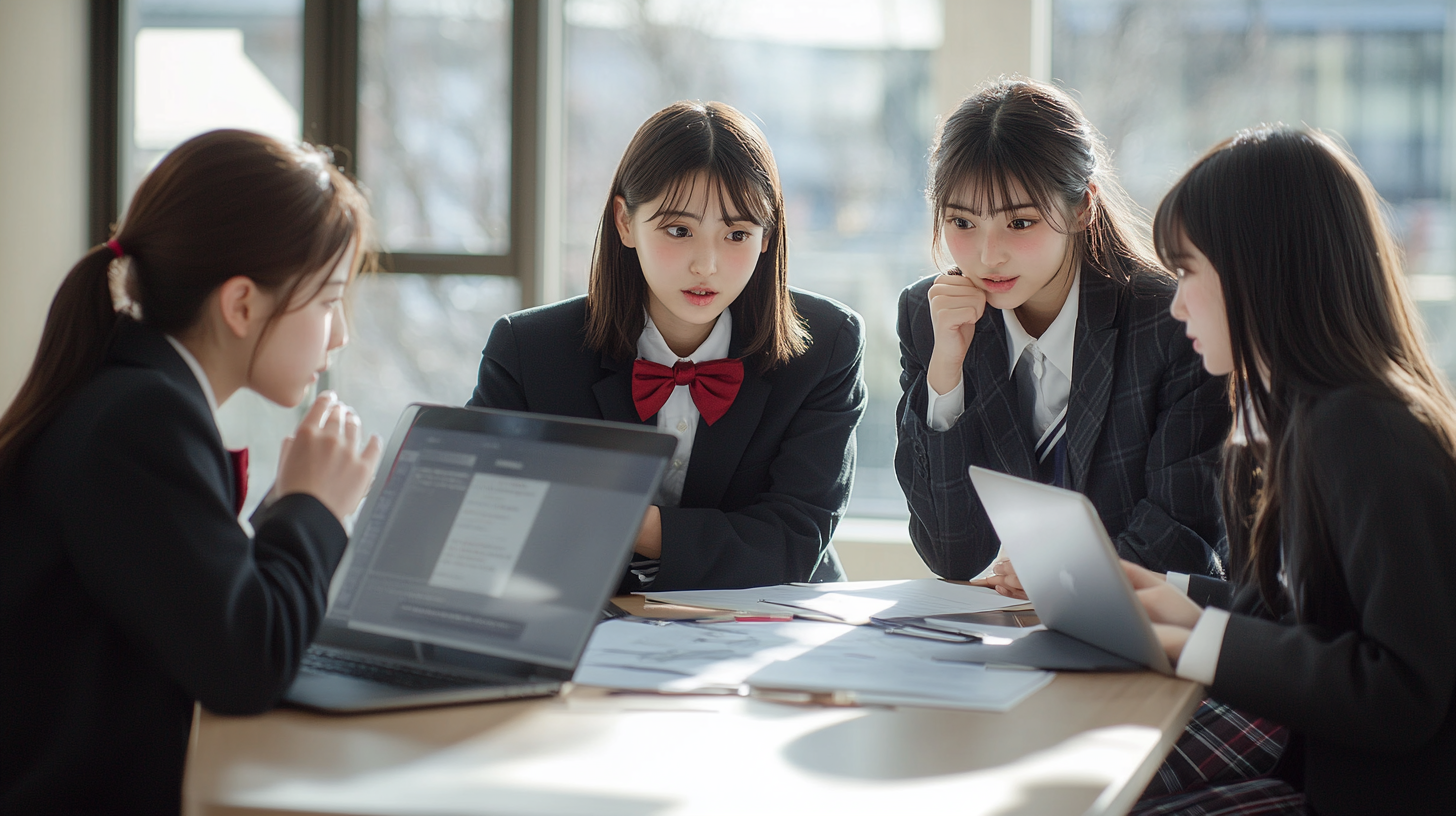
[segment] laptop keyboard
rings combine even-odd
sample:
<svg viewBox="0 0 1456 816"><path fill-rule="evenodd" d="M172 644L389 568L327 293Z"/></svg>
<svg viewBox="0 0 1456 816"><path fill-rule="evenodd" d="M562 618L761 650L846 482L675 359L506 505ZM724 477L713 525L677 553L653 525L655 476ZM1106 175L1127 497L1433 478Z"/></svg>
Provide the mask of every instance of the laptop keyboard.
<svg viewBox="0 0 1456 816"><path fill-rule="evenodd" d="M393 686L419 690L439 689L466 686L489 685L489 682L480 678L435 671L392 663L371 661L358 655L348 655L314 646L307 649L301 667L319 672L345 675Z"/></svg>

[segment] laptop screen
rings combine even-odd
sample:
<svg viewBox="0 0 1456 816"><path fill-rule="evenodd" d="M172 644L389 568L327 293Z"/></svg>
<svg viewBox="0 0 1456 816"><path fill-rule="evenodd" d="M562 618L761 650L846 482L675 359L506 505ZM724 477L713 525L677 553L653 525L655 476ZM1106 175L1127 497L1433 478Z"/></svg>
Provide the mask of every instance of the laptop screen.
<svg viewBox="0 0 1456 816"><path fill-rule="evenodd" d="M573 667L608 594L618 584L633 539L675 441L671 437L524 415L423 407L397 445L391 444L393 459L381 465L383 484L371 492L332 587L327 623L361 631L568 669Z"/></svg>

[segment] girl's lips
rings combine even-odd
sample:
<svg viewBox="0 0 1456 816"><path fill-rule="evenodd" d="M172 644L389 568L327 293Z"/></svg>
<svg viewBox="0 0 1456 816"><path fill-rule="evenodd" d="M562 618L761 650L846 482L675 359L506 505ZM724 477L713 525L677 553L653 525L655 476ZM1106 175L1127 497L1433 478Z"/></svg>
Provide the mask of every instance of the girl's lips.
<svg viewBox="0 0 1456 816"><path fill-rule="evenodd" d="M718 293L711 290L701 290L702 294L697 291L691 290L682 290L685 297L689 303L695 306L705 306L711 303Z"/></svg>
<svg viewBox="0 0 1456 816"><path fill-rule="evenodd" d="M995 280L984 278L981 279L981 284L987 291L995 293L1003 293L1011 290L1019 279L1019 276L1001 280Z"/></svg>

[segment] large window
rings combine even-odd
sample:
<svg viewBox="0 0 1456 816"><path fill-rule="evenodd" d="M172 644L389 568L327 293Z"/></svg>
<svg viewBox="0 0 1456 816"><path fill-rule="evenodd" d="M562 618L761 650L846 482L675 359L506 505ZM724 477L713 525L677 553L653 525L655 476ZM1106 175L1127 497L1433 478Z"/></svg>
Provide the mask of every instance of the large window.
<svg viewBox="0 0 1456 816"><path fill-rule="evenodd" d="M584 291L596 228L615 165L635 129L649 114L678 99L720 100L738 107L760 124L775 152L787 196L791 284L847 302L866 318L869 411L858 435L860 461L850 515L886 520L882 530L903 540L905 504L892 470L899 371L894 324L897 291L933 268L924 196L927 152L937 116L979 80L1050 63L1050 77L1078 97L1109 143L1122 180L1148 209L1201 151L1238 128L1266 121L1303 122L1333 131L1351 147L1387 201L1408 257L1414 290L1444 365L1456 373L1456 126L1453 4L1448 0L1053 0L1024 7L985 0L181 0L128 0L120 5L117 133L108 201L124 200L156 158L183 138L215 126L243 126L293 139L308 134L329 145L370 191L386 251L386 270L356 288L350 346L339 355L329 384L360 409L369 429L386 435L403 405L412 400L459 404L469 396L489 327L504 312ZM276 444L296 415L241 396L225 412L229 441L254 440L257 485L270 482Z"/></svg>
<svg viewBox="0 0 1456 816"><path fill-rule="evenodd" d="M1320 127L1348 145L1389 205L1388 215L1404 246L1411 283L1437 353L1448 374L1456 374L1456 250L1453 244L1453 181L1456 177L1453 86L1453 4L1445 0L1256 0L1234 3L1216 0L1055 0L1053 7L1053 73L1059 83L1079 96L1090 119L1105 135L1122 178L1134 198L1151 210L1171 183L1200 153L1241 128L1271 121Z"/></svg>

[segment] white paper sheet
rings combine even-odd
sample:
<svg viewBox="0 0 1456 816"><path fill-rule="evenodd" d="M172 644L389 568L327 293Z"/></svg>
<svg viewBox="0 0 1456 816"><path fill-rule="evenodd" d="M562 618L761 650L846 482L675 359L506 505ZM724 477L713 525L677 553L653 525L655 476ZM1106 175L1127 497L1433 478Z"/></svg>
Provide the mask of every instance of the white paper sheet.
<svg viewBox="0 0 1456 816"><path fill-rule="evenodd" d="M917 617L998 610L1021 605L1026 602L998 595L994 590L932 579L915 580L794 584L736 590L704 590L643 593L648 600L720 610L762 612L786 612L855 624L867 624L870 617Z"/></svg>
<svg viewBox="0 0 1456 816"><path fill-rule="evenodd" d="M598 626L573 679L577 683L633 690L667 692L738 692L746 686L766 695L787 690L829 695L835 702L1005 711L1051 681L1050 672L987 669L982 666L933 660L944 643L890 635L877 628L804 621L773 623L654 624L631 621L607 621Z"/></svg>
<svg viewBox="0 0 1456 816"><path fill-rule="evenodd" d="M611 620L598 624L573 677L575 683L624 689L662 692L737 691L751 674L772 662L796 657L855 629L847 625L805 622L773 623L722 623L700 624Z"/></svg>

